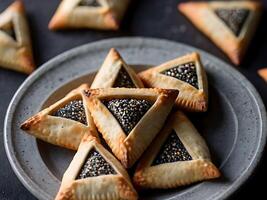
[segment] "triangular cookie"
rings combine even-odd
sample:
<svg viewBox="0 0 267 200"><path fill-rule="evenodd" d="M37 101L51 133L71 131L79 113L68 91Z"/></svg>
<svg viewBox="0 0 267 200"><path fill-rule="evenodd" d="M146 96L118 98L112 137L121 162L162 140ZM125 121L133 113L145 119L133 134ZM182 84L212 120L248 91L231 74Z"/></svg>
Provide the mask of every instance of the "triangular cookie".
<svg viewBox="0 0 267 200"><path fill-rule="evenodd" d="M142 157L137 167L134 177L134 182L137 187L144 188L174 188L178 186L187 185L199 181L216 178L220 176L220 172L212 162L211 162L208 148L204 140L197 131L193 125L184 114L178 111L178 112L172 114L164 127Z"/></svg>
<svg viewBox="0 0 267 200"><path fill-rule="evenodd" d="M175 89L179 90L179 94L176 100L176 104L179 108L191 111L206 111L208 106L208 87L206 75L205 71L201 63L199 54L193 53L175 59L162 64L139 73L140 78L144 82L145 86L156 88Z"/></svg>
<svg viewBox="0 0 267 200"><path fill-rule="evenodd" d="M258 23L261 12L261 7L260 3L253 1L213 1L209 2L192 2L182 3L178 5L178 9L199 29L221 49L225 52L234 64L239 65L244 55L246 50L255 30Z"/></svg>
<svg viewBox="0 0 267 200"><path fill-rule="evenodd" d="M58 101L49 107L41 111L27 120L21 125L21 129L38 138L47 142L70 149L77 150L81 140L84 134L88 134L93 135L97 138L97 133L96 129L89 112L87 104L87 99L84 93L84 90L88 90L90 88L85 84L77 88L78 89L73 90L62 99Z"/></svg>
<svg viewBox="0 0 267 200"><path fill-rule="evenodd" d="M26 19L24 7L22 1L16 1L8 7L5 11L0 14L0 66L9 69L14 70L28 74L29 74L33 71L35 66L34 64L31 46L31 42L29 34L28 25Z"/></svg>
<svg viewBox="0 0 267 200"><path fill-rule="evenodd" d="M135 88L144 88L143 84L137 75L131 67L127 65L120 55L116 49L112 48L109 52L106 58L98 72L91 86L91 88L107 88L116 87Z"/></svg>
<svg viewBox="0 0 267 200"><path fill-rule="evenodd" d="M56 200L60 200L73 199L77 200L94 199L108 200L113 199L118 199L133 200L139 198L134 188L131 183L130 179L126 171L115 157L104 148L96 139L92 139L92 137L82 139L82 141L77 152L74 157L68 168L64 174L61 185L60 189L55 199Z"/></svg>
<svg viewBox="0 0 267 200"><path fill-rule="evenodd" d="M175 100L178 94L178 90L150 89L108 88L110 89L100 89L90 90L87 92L89 109L95 123L98 129L116 157L121 161L124 167L128 168L132 166L148 146L164 124L166 118L171 110Z"/></svg>
<svg viewBox="0 0 267 200"><path fill-rule="evenodd" d="M108 30L110 29L117 30L119 27L120 22L126 10L130 0L122 0L124 1L116 0L62 0L55 14L51 20L48 27L52 30L64 29L69 28L88 28Z"/></svg>

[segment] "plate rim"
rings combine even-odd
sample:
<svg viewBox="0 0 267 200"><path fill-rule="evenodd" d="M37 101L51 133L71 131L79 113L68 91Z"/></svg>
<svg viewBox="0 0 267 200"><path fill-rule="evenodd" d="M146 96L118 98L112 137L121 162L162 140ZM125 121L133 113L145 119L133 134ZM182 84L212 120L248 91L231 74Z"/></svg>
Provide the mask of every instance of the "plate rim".
<svg viewBox="0 0 267 200"><path fill-rule="evenodd" d="M91 46L109 43L119 43L124 40L128 41L130 40L138 42L145 41L146 43L150 42L151 44L156 43L163 43L173 45L179 45L184 47L185 49L190 48L195 50L210 57L214 61L218 61L224 64L227 70L233 74L237 78L242 81L242 85L245 80L245 84L252 96L256 103L256 106L259 112L260 116L261 128L260 126L261 133L256 151L247 168L235 182L224 193L221 197L222 200L232 195L233 193L238 191L247 181L256 170L263 156L264 147L266 146L267 132L266 126L267 122L266 117L266 111L261 97L256 89L248 79L239 71L223 60L203 50L190 45L179 42L163 39L147 37L121 37L119 38L115 38L105 39L89 43L79 46L73 48L62 53L61 53L43 64L29 76L26 79L17 90L11 100L5 115L4 126L4 145L7 156L10 164L13 170L20 181L35 197L40 197L40 191L38 186L31 183L31 180L24 171L14 155L16 154L13 148L12 141L8 139L8 123L12 117L11 111L16 109L14 105L21 99L24 93L32 83L38 79L38 77L50 70L54 67L56 63L60 63L62 61L67 57L75 55L83 49L87 49L88 46ZM46 196L45 194L41 194L42 198Z"/></svg>

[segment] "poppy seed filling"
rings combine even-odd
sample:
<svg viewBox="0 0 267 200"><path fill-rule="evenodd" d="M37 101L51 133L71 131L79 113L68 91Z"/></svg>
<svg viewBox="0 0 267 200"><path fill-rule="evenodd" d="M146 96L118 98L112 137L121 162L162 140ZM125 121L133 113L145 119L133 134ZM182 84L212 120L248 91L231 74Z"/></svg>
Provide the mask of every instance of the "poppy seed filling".
<svg viewBox="0 0 267 200"><path fill-rule="evenodd" d="M194 62L190 62L185 64L179 65L177 66L166 70L162 72L161 73L165 75L170 76L174 78L176 78L187 83L188 83L194 87L198 89L198 81L196 69L195 64Z"/></svg>
<svg viewBox="0 0 267 200"><path fill-rule="evenodd" d="M180 140L175 132L173 131L168 137L158 154L152 164L153 165L157 165L166 163L170 163L180 161L185 161L192 160L192 158Z"/></svg>
<svg viewBox="0 0 267 200"><path fill-rule="evenodd" d="M149 110L152 105L151 103L146 100L134 99L126 98L128 99L117 99L107 100L103 101L103 103L113 115L117 120L126 134L128 135L147 111Z"/></svg>
<svg viewBox="0 0 267 200"><path fill-rule="evenodd" d="M83 166L80 171L76 179L83 179L89 177L94 177L102 175L116 174L115 170L112 167L101 155L101 154L94 149L90 151Z"/></svg>
<svg viewBox="0 0 267 200"><path fill-rule="evenodd" d="M85 111L82 100L74 100L72 101L71 101L63 107L56 111L53 115L54 116L61 117L69 119L76 121L77 121L86 125L87 124L86 119Z"/></svg>
<svg viewBox="0 0 267 200"><path fill-rule="evenodd" d="M136 88L136 87L133 82L131 78L127 72L122 66L115 81L113 87L119 87L132 88Z"/></svg>
<svg viewBox="0 0 267 200"><path fill-rule="evenodd" d="M83 0L78 4L81 6L86 6L95 7L99 7L100 5L98 1L96 0Z"/></svg>
<svg viewBox="0 0 267 200"><path fill-rule="evenodd" d="M216 10L215 11L216 15L231 29L236 36L238 36L239 35L244 24L249 14L249 10L247 9L218 9Z"/></svg>

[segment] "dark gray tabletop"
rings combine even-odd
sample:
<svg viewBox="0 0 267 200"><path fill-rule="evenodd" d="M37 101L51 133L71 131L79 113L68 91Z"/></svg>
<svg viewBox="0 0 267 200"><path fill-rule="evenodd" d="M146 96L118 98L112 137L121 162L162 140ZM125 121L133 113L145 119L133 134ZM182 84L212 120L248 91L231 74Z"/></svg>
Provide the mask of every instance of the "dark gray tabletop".
<svg viewBox="0 0 267 200"><path fill-rule="evenodd" d="M182 42L202 49L228 62L229 61L226 56L198 31L177 11L177 3L182 1L176 0L135 0L130 7L125 17L120 31L114 32L104 31L106 32L87 30L73 30L54 32L49 31L47 28L48 23L56 8L60 0L47 1L41 0L24 0L30 25L35 60L38 67L50 59L59 54L74 47L87 43L105 38L127 36L140 36L162 38ZM12 170L5 153L2 134L4 118L7 107L14 93L27 76L11 71L0 69L0 134L0 199L3 200L27 200L35 199L18 180ZM263 80L259 78L256 72L258 68L267 67L267 25L266 27L267 15L266 11L267 5L267 1L264 1L265 9L260 25L252 42L242 65L237 69L242 73L251 81L258 90L265 104L267 103L267 85ZM260 196L265 196L265 191L261 186L265 181L267 177L267 173L263 166L267 164L267 156L264 156L260 165L248 182L238 191L234 195L231 199L242 199L253 194ZM0 0L0 11L7 7L13 0Z"/></svg>

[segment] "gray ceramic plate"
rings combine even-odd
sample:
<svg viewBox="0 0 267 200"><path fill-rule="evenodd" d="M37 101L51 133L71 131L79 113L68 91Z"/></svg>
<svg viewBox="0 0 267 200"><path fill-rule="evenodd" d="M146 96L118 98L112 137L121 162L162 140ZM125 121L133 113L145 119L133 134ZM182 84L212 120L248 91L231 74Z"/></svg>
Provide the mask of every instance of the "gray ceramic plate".
<svg viewBox="0 0 267 200"><path fill-rule="evenodd" d="M89 44L76 48L58 56L45 64L26 80L16 93L10 104L5 121L4 136L6 152L13 169L21 181L37 198L46 200L53 199L59 187L61 178L73 156L74 152L56 147L40 141L22 132L19 128L19 124L45 106L53 103L69 91L84 82L91 82L94 74L102 62L111 47L117 48L128 63L132 64L138 71L150 65L156 65L173 58L194 51L200 52L208 74L210 95L210 107L207 113L191 115L192 119L206 140L210 148L214 162L220 167L223 177L218 180L199 183L194 185L177 189L161 191L151 191L141 194L142 199L225 199L241 186L252 173L260 159L266 138L266 119L264 106L258 94L252 85L237 71L222 61L200 50L181 44L163 40L136 38L123 38L119 39L111 39Z"/></svg>

